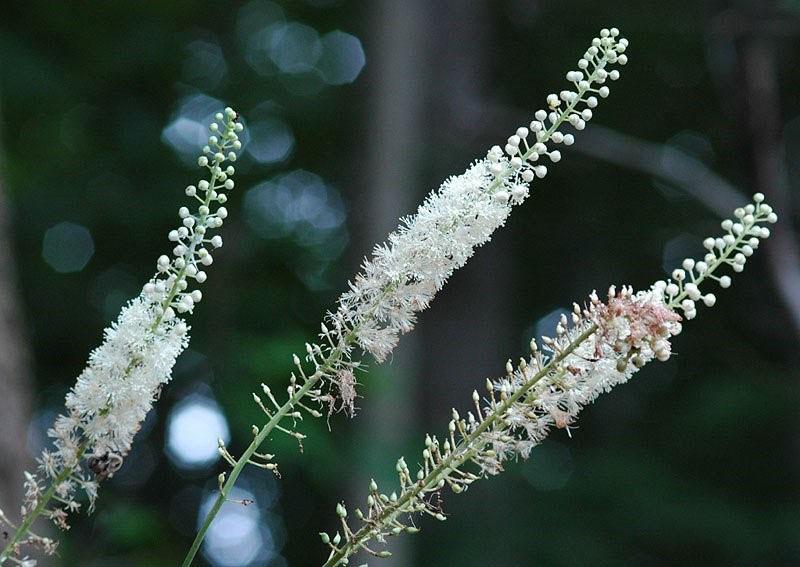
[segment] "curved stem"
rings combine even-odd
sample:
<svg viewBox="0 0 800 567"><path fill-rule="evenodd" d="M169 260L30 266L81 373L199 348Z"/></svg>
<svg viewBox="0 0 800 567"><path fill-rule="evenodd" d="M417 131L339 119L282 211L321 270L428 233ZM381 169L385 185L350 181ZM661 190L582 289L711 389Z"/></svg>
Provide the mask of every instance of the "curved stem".
<svg viewBox="0 0 800 567"><path fill-rule="evenodd" d="M753 235L747 230L743 230L733 243L720 251L720 256L713 262L708 265L708 269L690 282L686 283L694 283L699 286L699 284L712 275L714 271L727 262L730 255L739 250L745 239ZM681 282L681 292L670 300L667 305L669 308L674 310L678 308L683 300L689 295L684 286ZM754 223L764 220L767 216L760 214L755 217Z"/></svg>
<svg viewBox="0 0 800 567"><path fill-rule="evenodd" d="M325 364L317 369L312 375L308 376L303 386L296 390L282 406L278 408L271 418L262 428L242 454L237 461L222 487L212 507L207 514L203 523L183 561L183 567L187 567L191 565L204 539L207 532L249 460L274 429L302 400L321 379L327 371L331 369L342 356L344 352L344 347L337 347L332 350ZM346 345L354 341L356 337L355 329L346 335L345 340Z"/></svg>

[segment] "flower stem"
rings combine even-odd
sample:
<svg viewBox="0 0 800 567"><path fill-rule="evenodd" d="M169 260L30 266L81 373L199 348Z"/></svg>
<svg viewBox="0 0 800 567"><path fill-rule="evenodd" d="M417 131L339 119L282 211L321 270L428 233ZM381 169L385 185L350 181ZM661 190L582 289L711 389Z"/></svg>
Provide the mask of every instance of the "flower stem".
<svg viewBox="0 0 800 567"><path fill-rule="evenodd" d="M0 565L10 558L14 551L17 545L21 543L27 535L32 525L36 520L45 510L53 497L58 486L70 477L74 470L74 467L65 467L52 481L47 489L37 500L37 504L33 510L25 515L23 521L16 529L10 540L3 550L0 554ZM76 454L76 461L78 463L86 450L86 444L84 443L78 447Z"/></svg>
<svg viewBox="0 0 800 567"><path fill-rule="evenodd" d="M183 561L182 566L187 567L191 565L204 539L207 532L249 460L279 423L292 411L342 356L344 347L339 346L333 349L323 365L307 378L304 384L292 394L286 402L274 413L269 421L263 426L250 444L236 462L230 474L223 485L212 507L207 514L203 523ZM346 346L356 341L356 331L351 331L345 338Z"/></svg>
<svg viewBox="0 0 800 567"><path fill-rule="evenodd" d="M315 373L307 380L303 386L294 393L284 405L279 408L267 424L263 427L237 461L216 499L212 507L207 514L203 524L196 537L182 564L184 567L188 567L193 561L207 532L220 509L230 493L239 476L251 457L275 427L311 389L322 376Z"/></svg>

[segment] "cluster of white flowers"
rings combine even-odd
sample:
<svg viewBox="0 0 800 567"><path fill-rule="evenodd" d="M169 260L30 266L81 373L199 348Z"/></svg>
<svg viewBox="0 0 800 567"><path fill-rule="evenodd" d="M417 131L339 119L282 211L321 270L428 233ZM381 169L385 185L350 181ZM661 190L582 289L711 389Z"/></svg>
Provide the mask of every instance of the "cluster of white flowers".
<svg viewBox="0 0 800 567"><path fill-rule="evenodd" d="M547 167L540 162L546 155L551 162L559 162L561 154L547 144L572 145L574 136L558 129L567 124L579 131L584 128L598 102L593 92L604 98L610 93L605 81L619 78L619 70L608 70L610 65L627 63L626 49L628 44L616 28L602 30L578 63L580 70L567 72L567 78L576 87L547 97L548 110L538 110L529 127L520 127L508 140L504 151L498 146L491 148L484 159L477 161L465 173L447 179L439 189L431 193L415 214L402 220L399 228L389 235L387 242L376 246L371 259L365 260L361 271L350 284L350 290L341 296L337 311L329 313L322 330L323 346L309 345L307 350L317 372L336 386L342 407L353 411L355 370L360 364L350 358L355 343L381 363L397 346L399 335L413 330L417 314L426 308L454 271L463 266L478 247L488 242L493 232L505 223L513 207L526 200L532 180L547 175ZM330 403L335 397L327 394Z"/></svg>
<svg viewBox="0 0 800 567"><path fill-rule="evenodd" d="M198 288L190 290L190 279L201 285L207 278L204 268L212 264L213 259L209 249L222 247L222 238L209 232L220 227L227 216L225 191L233 189L234 168L225 162L233 162L241 145L238 134L243 129L236 112L227 107L210 126L211 134L197 165L209 170L210 179L186 187L186 195L200 201L194 214L186 207L180 207L181 226L168 234L169 240L175 243L172 259L165 255L158 258L156 275L143 287L142 293L123 308L116 322L105 331L103 343L91 353L87 365L66 397L66 413L59 416L47 434L54 439L54 450L43 450L38 477L26 472L26 500L22 509L23 522L42 514L63 528L67 528L67 515L81 506L76 500L78 490L84 491L93 507L99 482L112 476L119 468L147 414L160 394L161 387L169 381L177 358L188 344L188 325L177 313L190 313L203 296ZM51 553L54 548L52 541L29 533L0 556L0 563L13 557L24 543L38 543Z"/></svg>
<svg viewBox="0 0 800 567"><path fill-rule="evenodd" d="M570 321L566 315L562 316L553 338L543 337L541 347L531 340L532 355L515 366L508 360L504 377L486 382L487 396L483 399L476 390L473 394L474 409L463 418L455 409L444 439L427 436L422 456L422 464L414 476L403 458L396 463L400 489L390 494L382 493L372 480L365 513L358 509L354 512L363 525L356 531L351 530L346 520L348 513L343 504L336 505L343 531L332 536L323 532L322 540L331 550L327 566L348 564L348 557L361 548L383 558L390 552L370 549L369 542L373 539L383 542L387 536L417 532L410 515L427 514L441 520L446 519L435 499L429 496L448 486L456 493L463 492L475 480L502 472L504 461L518 457L527 458L533 448L545 439L553 427L569 430L581 409L615 386L629 380L635 372L652 360L666 361L672 354L671 339L682 331L681 318L692 319L696 314L694 306L687 303L702 299L707 307L716 303L713 294L700 292L705 280L714 279L724 287L730 286L730 276L718 276L715 271L727 264L739 273L746 259L770 232L762 223L774 223L778 218L760 194L755 194L753 203L735 211L736 221L723 221L724 237L707 239L704 244L709 251L702 263L688 260L672 276L678 283L658 281L645 291L635 292L630 287L610 288L605 303L593 292L585 308L575 304Z"/></svg>

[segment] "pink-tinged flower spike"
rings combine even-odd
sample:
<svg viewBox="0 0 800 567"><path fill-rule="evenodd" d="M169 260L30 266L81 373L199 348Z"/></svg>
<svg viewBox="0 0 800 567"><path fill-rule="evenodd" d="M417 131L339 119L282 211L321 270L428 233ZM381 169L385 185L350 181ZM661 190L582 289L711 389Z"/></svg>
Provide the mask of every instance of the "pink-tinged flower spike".
<svg viewBox="0 0 800 567"><path fill-rule="evenodd" d="M399 482L389 493L381 491L375 481L371 481L365 508L353 510L361 526L354 530L348 525L348 510L341 502L336 506L341 528L334 536L319 534L331 551L325 567L348 564L348 558L361 549L379 557L389 557L390 551L374 549L373 539L382 544L388 536L417 532L414 515L423 514L445 521L438 495L447 485L456 493L464 492L474 481L502 472L506 460L525 457L548 436L553 427L569 431L581 410L601 394L630 379L642 367L653 360L666 361L672 354L671 339L682 331L681 320L695 318L694 302L701 301L709 307L715 303L714 295L700 290L710 278L728 288L731 277L715 273L726 264L738 273L761 240L770 235L763 223L774 223L778 219L761 194L754 195L754 203L735 211L736 220L723 221L724 236L704 243L709 252L701 263L685 259L682 268L673 273L674 282L657 281L649 290L634 292L630 287L610 288L605 302L594 292L584 307L575 304L570 319L565 314L558 323L554 337L531 342L531 356L514 365L508 360L504 377L486 382L486 394L473 393L472 406L465 416L454 409L446 432L441 438L427 435L418 470L413 473L403 457L395 464Z"/></svg>
<svg viewBox="0 0 800 567"><path fill-rule="evenodd" d="M26 499L22 507L22 523L17 527L0 514L0 521L15 531L0 555L0 563L25 561L18 557L24 545L38 545L48 555L55 550L55 542L30 532L31 524L40 515L52 519L60 528L67 529L68 514L79 509L78 491L85 492L91 512L95 503L99 482L111 477L120 467L131 446L133 439L164 385L169 381L176 359L188 344L188 326L181 316L192 312L203 296L197 286L207 280L206 271L213 261L210 250L222 246L222 237L210 233L222 226L227 214L225 192L233 189L234 162L241 145L238 133L244 130L235 111L227 107L211 125L209 141L197 163L208 171L209 179L187 187L185 194L199 203L193 212L186 206L179 209L180 226L167 235L174 246L171 256L163 255L157 259L156 273L139 295L123 308L116 322L106 329L102 344L92 352L87 365L66 397L66 413L58 417L48 434L54 441L52 450L44 450L40 458L38 475L25 473Z"/></svg>
<svg viewBox="0 0 800 567"><path fill-rule="evenodd" d="M257 456L257 449L275 428L302 441L303 435L295 430L296 420L305 413L315 417L338 410L353 414L355 410L357 371L364 365L356 349L369 353L378 363L386 360L398 343L400 335L411 331L415 326L417 315L427 307L452 274L466 263L478 247L488 242L495 230L504 225L514 206L521 204L529 195L531 182L546 175L548 170L544 162L557 163L562 157L555 144L572 145L574 134L562 132L562 128L584 129L599 101L610 93L606 82L619 79L619 71L610 67L627 64L627 42L616 28L602 31L578 62L578 69L567 74L573 89L548 96L546 109L538 110L531 125L518 127L503 148L495 146L463 174L449 178L436 190L430 193L414 215L402 219L399 227L389 235L387 241L376 246L370 259L364 261L361 272L350 282L348 291L341 296L336 310L328 314L321 328L319 344L306 344L306 355L294 357L295 373L291 376L287 401L280 403L267 386L262 387L266 400L256 393L255 400L269 420L262 428L254 428L254 440L238 460L223 447L219 450L233 467L184 562L184 566L190 565L208 528L246 463L275 471L275 464Z"/></svg>

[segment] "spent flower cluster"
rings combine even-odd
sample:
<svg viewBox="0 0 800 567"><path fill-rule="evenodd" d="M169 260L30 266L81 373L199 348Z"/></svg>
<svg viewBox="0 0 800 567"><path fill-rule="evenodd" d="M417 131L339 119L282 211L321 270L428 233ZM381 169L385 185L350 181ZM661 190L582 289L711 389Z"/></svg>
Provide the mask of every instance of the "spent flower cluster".
<svg viewBox="0 0 800 567"><path fill-rule="evenodd" d="M17 527L1 514L0 521L16 531L0 555L0 565L6 560L17 561L21 548L27 544L39 545L47 553L53 553L56 544L48 538L36 536L29 528L39 515L50 518L61 528L68 529L67 515L81 508L78 492L83 492L92 511L100 482L111 477L121 466L141 425L164 385L169 381L175 361L188 344L188 325L180 315L191 313L203 294L197 287L208 279L205 270L214 261L210 250L222 247L222 237L211 233L222 226L227 214L225 192L234 188L234 163L241 145L238 134L243 128L235 111L227 107L210 126L211 134L197 165L208 170L209 178L187 187L184 193L199 203L193 212L186 206L179 209L180 226L168 233L169 240L174 243L172 258L163 254L157 261L155 274L136 297L123 308L116 322L105 330L103 343L91 353L87 365L66 397L66 412L58 417L48 434L53 440L53 449L45 449L40 456L38 474L25 473L25 501L22 507L22 523Z"/></svg>
<svg viewBox="0 0 800 567"><path fill-rule="evenodd" d="M333 535L319 534L331 551L326 566L347 564L351 555L362 549L379 557L389 557L390 551L371 548L373 538L383 544L388 536L418 532L413 516L423 513L442 521L446 519L436 496L448 485L455 494L465 491L475 480L502 472L504 462L517 457L528 458L532 449L546 438L553 427L568 430L573 425L581 409L615 386L628 381L641 367L654 360L667 361L672 353L671 339L682 331L682 320L696 317L695 300L711 307L715 302L714 294L702 291L708 280L715 280L723 287L729 287L731 277L714 273L725 264L740 273L746 259L770 233L764 223L776 223L777 217L761 194L755 194L754 202L734 212L736 219L722 222L726 235L703 242L709 251L701 262L688 259L672 274L677 283L657 281L647 290L636 292L630 287L610 288L604 303L594 291L584 307L574 304L571 319L563 314L553 337L543 337L540 345L531 340L531 356L515 365L507 361L505 377L486 381L486 396L473 392L473 408L464 416L454 409L445 436L426 436L420 467L413 474L403 457L396 462L399 487L390 493L381 492L373 479L370 484L365 510L354 510L361 527L354 531L347 522L348 511L342 502L336 506L342 529Z"/></svg>

